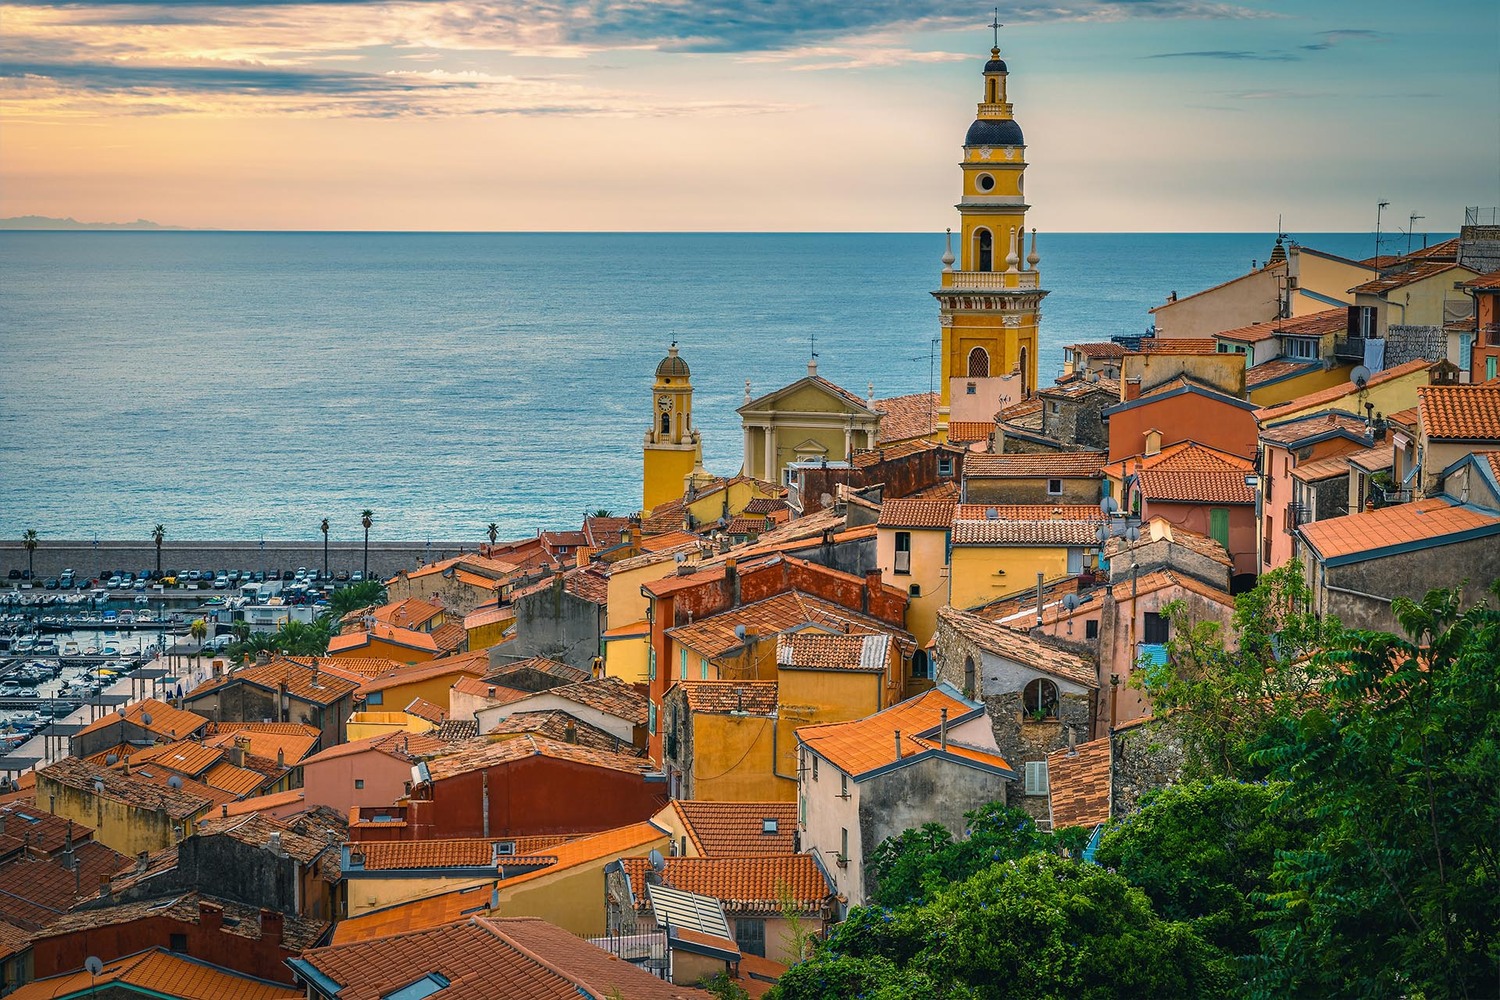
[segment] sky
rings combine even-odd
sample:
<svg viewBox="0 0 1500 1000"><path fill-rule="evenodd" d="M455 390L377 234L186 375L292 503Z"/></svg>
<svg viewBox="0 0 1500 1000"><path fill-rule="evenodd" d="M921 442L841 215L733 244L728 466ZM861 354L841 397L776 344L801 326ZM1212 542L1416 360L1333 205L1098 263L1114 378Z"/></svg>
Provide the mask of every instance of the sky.
<svg viewBox="0 0 1500 1000"><path fill-rule="evenodd" d="M0 0L0 213L228 229L521 231L938 231L954 223L961 141L980 95L993 10L914 0L298 0ZM1001 6L1000 45L1010 68L1010 96L1027 139L1029 222L1048 232L1274 232L1370 231L1382 200L1385 228L1456 232L1465 206L1500 206L1500 7L1491 0L1243 0L1044 0Z"/></svg>

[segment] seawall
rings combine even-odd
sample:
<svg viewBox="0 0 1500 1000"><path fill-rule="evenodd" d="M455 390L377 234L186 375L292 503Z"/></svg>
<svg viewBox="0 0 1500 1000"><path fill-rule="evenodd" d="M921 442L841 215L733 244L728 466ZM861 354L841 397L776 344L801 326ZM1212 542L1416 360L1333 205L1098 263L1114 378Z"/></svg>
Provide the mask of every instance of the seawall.
<svg viewBox="0 0 1500 1000"><path fill-rule="evenodd" d="M286 571L302 567L323 569L323 542L319 539L307 541L166 540L162 546L161 563L163 569ZM135 572L156 567L156 548L151 540L55 540L43 538L33 554L34 575L43 580L70 568L86 577L97 577L102 570ZM369 570L385 579L400 571L479 549L480 541L371 541L369 547ZM331 572L363 570L364 549L361 541L329 541L328 568ZM29 556L20 540L0 540L0 582L13 570L25 570Z"/></svg>

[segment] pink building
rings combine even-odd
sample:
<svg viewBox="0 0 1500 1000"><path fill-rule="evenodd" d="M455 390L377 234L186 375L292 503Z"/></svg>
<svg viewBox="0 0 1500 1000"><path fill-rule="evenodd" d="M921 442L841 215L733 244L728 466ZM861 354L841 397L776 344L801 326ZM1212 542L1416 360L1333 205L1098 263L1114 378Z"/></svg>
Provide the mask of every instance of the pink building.
<svg viewBox="0 0 1500 1000"><path fill-rule="evenodd" d="M360 807L388 805L406 796L412 779L412 765L418 761L449 750L449 745L433 737L402 732L395 732L338 745L321 752L303 762L304 798L305 808L323 804L346 816L354 815Z"/></svg>
<svg viewBox="0 0 1500 1000"><path fill-rule="evenodd" d="M1329 504L1336 494L1338 502L1347 504L1340 481L1347 481L1348 468L1343 456L1374 446L1374 439L1364 419L1349 413L1331 410L1295 418L1265 427L1261 430L1259 572L1264 573L1293 560L1297 525L1346 513L1346 509L1330 510Z"/></svg>

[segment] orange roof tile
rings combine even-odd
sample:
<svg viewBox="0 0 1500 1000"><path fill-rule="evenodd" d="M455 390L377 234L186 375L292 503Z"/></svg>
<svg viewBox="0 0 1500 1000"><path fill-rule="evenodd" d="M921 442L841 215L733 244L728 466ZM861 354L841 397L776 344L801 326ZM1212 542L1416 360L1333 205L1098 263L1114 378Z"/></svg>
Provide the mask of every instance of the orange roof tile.
<svg viewBox="0 0 1500 1000"><path fill-rule="evenodd" d="M1291 470L1291 477L1302 482L1315 482L1336 477L1347 477L1349 469L1348 454L1339 454L1318 460L1302 462Z"/></svg>
<svg viewBox="0 0 1500 1000"><path fill-rule="evenodd" d="M559 697L597 710L636 725L645 725L648 713L646 696L634 687L616 677L603 677L570 684L559 685L536 693Z"/></svg>
<svg viewBox="0 0 1500 1000"><path fill-rule="evenodd" d="M199 814L223 799L224 793L188 779L184 780L184 788L180 790L167 786L167 774L163 769L154 774L149 767L133 769L130 774L89 764L68 756L39 771L40 777L52 780L71 788L140 809L164 811L174 820L187 818ZM103 783L103 791L98 793L96 782Z"/></svg>
<svg viewBox="0 0 1500 1000"><path fill-rule="evenodd" d="M734 857L668 857L662 877L665 884L678 890L719 899L730 913L780 913L782 897L788 895L804 911L820 910L834 891L810 854L785 854L768 856ZM639 908L645 905L645 876L647 860L644 856L621 859Z"/></svg>
<svg viewBox="0 0 1500 1000"><path fill-rule="evenodd" d="M1086 356L1091 359L1122 358L1125 352L1123 345L1112 342L1094 342L1070 345L1066 349Z"/></svg>
<svg viewBox="0 0 1500 1000"><path fill-rule="evenodd" d="M547 711L517 712L508 716L486 734L492 738L534 733L556 740L609 751L628 751L632 748L615 735L576 718L560 709Z"/></svg>
<svg viewBox="0 0 1500 1000"><path fill-rule="evenodd" d="M631 753L607 751L551 739L530 732L493 742L482 736L478 740L444 747L447 752L428 761L429 774L434 782L473 771L502 765L536 756L540 756L638 775L650 774L656 767L651 761Z"/></svg>
<svg viewBox="0 0 1500 1000"><path fill-rule="evenodd" d="M198 686L188 693L186 701L191 702L204 695L237 683L246 683L275 693L285 683L288 695L304 702L326 706L334 704L353 693L358 685L349 679L321 669L322 660L312 660L320 666L314 668L289 658L278 656L265 664L251 664L231 671L223 677Z"/></svg>
<svg viewBox="0 0 1500 1000"><path fill-rule="evenodd" d="M422 566L415 570L405 573L408 579L417 579L431 575L440 574L448 570L465 569L481 578L485 584L492 586L494 581L508 576L516 572L519 567L516 563L493 557L489 557L474 553L467 553L459 556ZM534 543L535 539L528 539L516 544Z"/></svg>
<svg viewBox="0 0 1500 1000"><path fill-rule="evenodd" d="M917 734L935 730L941 723L943 709L947 708L950 723L974 711L976 707L939 686L862 719L845 722L800 727L796 732L798 741L854 778L897 763L894 733L901 732L901 758L939 753L938 741L925 739ZM1000 769L1010 770L1003 758L991 751L980 751L961 755ZM950 752L957 746L950 741Z"/></svg>
<svg viewBox="0 0 1500 1000"><path fill-rule="evenodd" d="M881 506L878 525L882 527L903 528L920 528L945 530L951 526L955 507L955 502L943 500L906 499L891 499L884 502Z"/></svg>
<svg viewBox="0 0 1500 1000"><path fill-rule="evenodd" d="M136 751L128 756L131 765L154 761L189 777L198 778L211 769L223 759L223 750L183 739L169 744L161 744Z"/></svg>
<svg viewBox="0 0 1500 1000"><path fill-rule="evenodd" d="M566 836L534 836L513 838L502 837L442 839L411 841L361 841L354 844L354 850L363 855L363 871L405 870L462 867L491 867L498 871L498 860L542 852L577 838ZM496 845L503 842L513 844L513 855L498 855Z"/></svg>
<svg viewBox="0 0 1500 1000"><path fill-rule="evenodd" d="M530 696L536 692L524 691L509 687L498 681L490 681L469 676L459 676L450 687L450 691L457 692L468 696L482 698L494 704L507 704Z"/></svg>
<svg viewBox="0 0 1500 1000"><path fill-rule="evenodd" d="M1049 807L1054 831L1076 826L1090 828L1107 822L1111 816L1112 762L1112 738L1106 737L1077 745L1076 750L1060 749L1048 754Z"/></svg>
<svg viewBox="0 0 1500 1000"><path fill-rule="evenodd" d="M881 415L878 437L881 443L896 442L932 434L935 428L939 402L938 394L924 392L876 400L873 409Z"/></svg>
<svg viewBox="0 0 1500 1000"><path fill-rule="evenodd" d="M1427 279L1439 274L1458 268L1457 264L1451 262L1429 261L1414 265L1408 269L1379 277L1352 287L1349 292L1357 294L1371 294L1382 295L1392 290Z"/></svg>
<svg viewBox="0 0 1500 1000"><path fill-rule="evenodd" d="M965 479L984 478L1098 478L1106 460L1106 453L1098 451L1073 451L1075 452L985 454L973 455L966 460L963 472Z"/></svg>
<svg viewBox="0 0 1500 1000"><path fill-rule="evenodd" d="M1044 638L1027 635L1001 626L977 615L945 606L938 611L939 624L947 624L959 634L982 648L1012 661L1092 689L1098 689L1098 667L1087 658L1060 648Z"/></svg>
<svg viewBox="0 0 1500 1000"><path fill-rule="evenodd" d="M468 631L488 625L505 623L514 620L516 616L513 606L507 605L492 607L484 607L474 610L463 618L463 627Z"/></svg>
<svg viewBox="0 0 1500 1000"><path fill-rule="evenodd" d="M1431 385L1418 388L1418 408L1422 429L1429 438L1464 441L1500 441L1500 385L1463 384L1459 385Z"/></svg>
<svg viewBox="0 0 1500 1000"><path fill-rule="evenodd" d="M205 717L192 712L179 709L155 698L147 698L123 708L123 718L132 724L157 734L171 738L184 738L197 732L208 724L209 720ZM117 712L106 715L86 726L75 735L90 734L104 730L120 721L121 715Z"/></svg>
<svg viewBox="0 0 1500 1000"><path fill-rule="evenodd" d="M303 801L304 793L300 788L287 791L249 798L220 806L219 817L244 815L287 806Z"/></svg>
<svg viewBox="0 0 1500 1000"><path fill-rule="evenodd" d="M950 421L948 428L948 440L952 442L973 442L986 440L994 431L996 426L994 421Z"/></svg>
<svg viewBox="0 0 1500 1000"><path fill-rule="evenodd" d="M952 532L952 545L1035 545L1088 546L1097 544L1096 531L1103 516L1096 505L1050 505L960 504L956 510Z"/></svg>
<svg viewBox="0 0 1500 1000"><path fill-rule="evenodd" d="M811 626L824 630L860 634L885 633L911 643L910 634L901 629L829 601L795 590L730 609L692 623L668 629L666 634L676 643L706 657L715 658L744 646L747 640L735 630L743 626L747 634L763 638L783 632Z"/></svg>
<svg viewBox="0 0 1500 1000"><path fill-rule="evenodd" d="M383 691L409 684L448 677L456 678L460 676L480 677L489 669L487 656L479 660L468 657L452 657L438 659L403 667L367 681L359 688L358 693L363 696L376 691Z"/></svg>
<svg viewBox="0 0 1500 1000"><path fill-rule="evenodd" d="M792 802L715 802L691 800L673 800L669 807L675 810L700 855L711 857L748 857L764 855L790 855L794 853L797 827L797 805ZM767 819L775 821L774 831L766 832Z"/></svg>
<svg viewBox="0 0 1500 1000"><path fill-rule="evenodd" d="M224 1000L227 996L240 1000L301 1000L304 991L250 977L160 947L105 963L102 971L97 975L82 971L35 981L9 995L16 1000L40 1000L57 997L79 997L91 994L112 984L120 984L124 991L135 995L136 991L186 1000Z"/></svg>
<svg viewBox="0 0 1500 1000"><path fill-rule="evenodd" d="M1439 497L1304 524L1298 529L1321 558L1334 565L1379 557L1398 547L1448 544L1470 537L1480 537L1500 533L1500 516L1460 506L1445 498Z"/></svg>
<svg viewBox="0 0 1500 1000"><path fill-rule="evenodd" d="M780 669L843 670L885 672L890 666L891 637L887 634L834 634L809 631L779 634L777 642L777 664Z"/></svg>
<svg viewBox="0 0 1500 1000"><path fill-rule="evenodd" d="M774 713L776 708L778 684L774 681L690 681L682 680L674 683L673 687L680 690L686 698L690 711L714 714L739 714L765 716Z"/></svg>
<svg viewBox="0 0 1500 1000"><path fill-rule="evenodd" d="M1467 281L1464 283L1466 287L1485 289L1500 289L1500 270L1489 272L1478 277Z"/></svg>
<svg viewBox="0 0 1500 1000"><path fill-rule="evenodd" d="M451 745L424 734L391 732L332 746L303 761L304 766L365 752L379 752L398 759L413 762L451 750Z"/></svg>
<svg viewBox="0 0 1500 1000"><path fill-rule="evenodd" d="M279 751L288 765L299 763L321 739L321 732L313 727L297 723L210 723L203 739L206 746L225 748L233 746L240 741L248 753L258 757L275 760Z"/></svg>
<svg viewBox="0 0 1500 1000"><path fill-rule="evenodd" d="M237 797L243 797L272 781L267 775L223 761L210 769L202 778L203 782L212 787L231 793Z"/></svg>
<svg viewBox="0 0 1500 1000"><path fill-rule="evenodd" d="M378 621L404 629L420 629L433 619L446 612L442 606L416 598L408 598L376 607L368 613Z"/></svg>
<svg viewBox="0 0 1500 1000"><path fill-rule="evenodd" d="M1145 338L1141 341L1139 353L1184 355L1217 354L1217 342L1213 337L1205 338Z"/></svg>
<svg viewBox="0 0 1500 1000"><path fill-rule="evenodd" d="M1142 471L1139 480L1143 496L1151 501L1208 504L1255 504L1255 493L1245 482L1245 473L1231 470L1197 471L1157 468Z"/></svg>

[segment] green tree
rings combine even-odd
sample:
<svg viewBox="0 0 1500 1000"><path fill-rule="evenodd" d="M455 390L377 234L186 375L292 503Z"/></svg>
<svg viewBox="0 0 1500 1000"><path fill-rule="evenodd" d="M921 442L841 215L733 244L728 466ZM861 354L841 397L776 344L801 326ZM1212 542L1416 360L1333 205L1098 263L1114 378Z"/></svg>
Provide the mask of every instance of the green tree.
<svg viewBox="0 0 1500 1000"><path fill-rule="evenodd" d="M22 536L23 545L27 552L28 558L28 578L34 577L34 553L39 544L39 535L35 529L26 529Z"/></svg>
<svg viewBox="0 0 1500 1000"><path fill-rule="evenodd" d="M323 538L323 576L324 580L330 579L329 574L329 535L330 525L329 521L326 517L321 520L320 528Z"/></svg>
<svg viewBox="0 0 1500 1000"><path fill-rule="evenodd" d="M159 576L162 571L162 549L165 536L165 529L163 524L157 523L153 529L152 535L156 551L156 571Z"/></svg>
<svg viewBox="0 0 1500 1000"><path fill-rule="evenodd" d="M369 533L374 521L374 515L372 510L366 509L361 512L361 521L364 531L363 564L363 577L369 578L368 554L369 540Z"/></svg>
<svg viewBox="0 0 1500 1000"><path fill-rule="evenodd" d="M490 542L492 546L496 543L500 529L498 523L492 522L487 525L486 531Z"/></svg>
<svg viewBox="0 0 1500 1000"><path fill-rule="evenodd" d="M367 580L335 590L329 597L329 606L326 615L335 624L349 612L383 604L387 594L384 584L377 580Z"/></svg>
<svg viewBox="0 0 1500 1000"><path fill-rule="evenodd" d="M193 657L200 657L202 653L202 646L208 635L208 625L204 619L199 618L194 620L189 627L189 634L196 644Z"/></svg>
<svg viewBox="0 0 1500 1000"><path fill-rule="evenodd" d="M611 510L604 508L599 508L594 510L590 516L597 518L608 518L613 517Z"/></svg>
<svg viewBox="0 0 1500 1000"><path fill-rule="evenodd" d="M1201 938L1226 954L1221 969L1234 976L1241 961L1260 952L1255 931L1265 915L1252 899L1271 889L1271 871L1277 851L1297 848L1306 843L1308 825L1293 813L1274 807L1282 787L1220 779L1185 783L1160 790L1145 798L1141 809L1107 831L1096 853L1096 863L1112 868L1146 892L1156 910L1166 919L1187 921Z"/></svg>
<svg viewBox="0 0 1500 1000"><path fill-rule="evenodd" d="M1273 919L1261 933L1263 954L1253 996L1305 995L1363 997L1493 997L1500 982L1500 858L1495 837L1500 822L1500 612L1481 603L1462 611L1461 592L1437 590L1418 601L1400 597L1391 605L1405 636L1366 631L1351 632L1320 658L1328 668L1321 689L1327 704L1310 709L1275 743L1254 756L1286 784L1275 805L1313 820L1313 831L1304 847L1280 853L1272 871L1274 890L1265 897ZM1500 582L1491 591L1500 600Z"/></svg>
<svg viewBox="0 0 1500 1000"><path fill-rule="evenodd" d="M1215 954L1186 923L1166 921L1153 910L1147 896L1119 875L1097 866L1045 852L993 864L960 882L943 887L921 905L890 909L878 907L857 908L820 948L814 958L790 969L770 995L785 1000L864 996L896 998L1068 998L1204 997L1221 995L1226 985L1210 966Z"/></svg>
<svg viewBox="0 0 1500 1000"><path fill-rule="evenodd" d="M1290 565L1261 576L1254 589L1237 597L1230 635L1215 621L1194 621L1181 601L1166 606L1172 625L1166 662L1135 670L1132 682L1148 691L1156 715L1174 714L1173 725L1182 740L1188 777L1224 776L1255 779L1264 776L1264 767L1250 763L1250 755L1299 717L1319 691L1321 661L1313 654L1336 643L1344 631L1336 619L1319 617L1311 611L1311 596L1298 566Z"/></svg>

